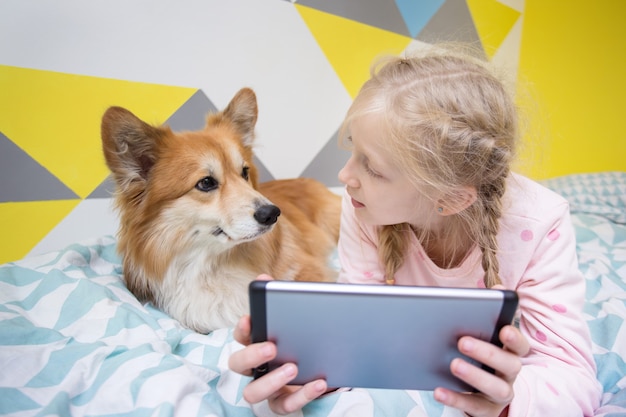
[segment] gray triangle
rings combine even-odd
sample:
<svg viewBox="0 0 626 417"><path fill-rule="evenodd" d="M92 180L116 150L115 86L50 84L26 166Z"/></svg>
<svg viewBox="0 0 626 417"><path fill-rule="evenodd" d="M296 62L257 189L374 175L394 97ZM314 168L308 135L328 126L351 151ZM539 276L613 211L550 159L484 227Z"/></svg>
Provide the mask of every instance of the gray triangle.
<svg viewBox="0 0 626 417"><path fill-rule="evenodd" d="M338 132L336 132L305 169L300 176L313 178L323 183L328 187L338 187L342 185L338 179L338 173L348 160L352 154L348 151L340 148L338 144Z"/></svg>
<svg viewBox="0 0 626 417"><path fill-rule="evenodd" d="M171 116L164 122L174 131L183 131L188 130L190 131L203 129L206 124L206 117L209 112L217 112L218 110L214 104L207 97L202 90L198 90Z"/></svg>
<svg viewBox="0 0 626 417"><path fill-rule="evenodd" d="M465 0L447 0L427 23L415 39L428 43L449 42L457 42L466 43L480 48L484 56L484 51L468 7Z"/></svg>
<svg viewBox="0 0 626 417"><path fill-rule="evenodd" d="M254 159L254 163L257 169L258 173L259 182L265 182L276 179L274 177L258 157L255 154Z"/></svg>
<svg viewBox="0 0 626 417"><path fill-rule="evenodd" d="M88 199L96 199L103 198L105 199L114 197L112 196L116 186L110 174L101 184L86 197Z"/></svg>
<svg viewBox="0 0 626 417"><path fill-rule="evenodd" d="M41 201L50 200L64 200L79 199L80 197L64 184L50 172L0 132L0 203L9 202Z"/></svg>
<svg viewBox="0 0 626 417"><path fill-rule="evenodd" d="M352 20L409 37L412 37L401 14L397 7L395 0L343 0L339 1L317 0L300 0L296 3L306 6L325 12Z"/></svg>

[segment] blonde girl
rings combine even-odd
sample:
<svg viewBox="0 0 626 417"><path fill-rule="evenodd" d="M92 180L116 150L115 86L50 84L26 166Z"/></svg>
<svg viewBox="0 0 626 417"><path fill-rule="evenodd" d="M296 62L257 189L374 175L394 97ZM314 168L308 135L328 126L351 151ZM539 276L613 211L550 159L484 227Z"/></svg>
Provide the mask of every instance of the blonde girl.
<svg viewBox="0 0 626 417"><path fill-rule="evenodd" d="M341 265L340 282L459 287L496 287L516 290L520 299L517 326L505 326L499 334L503 349L465 335L458 342L459 351L497 371L493 375L459 358L450 362L451 373L477 389L480 393L463 393L437 387L433 396L444 405L458 409L460 414L476 417L523 416L591 416L599 401L600 387L596 379L589 332L582 316L585 282L577 267L574 233L566 200L527 178L511 172L518 134L517 109L503 84L483 62L466 55L433 49L425 55L406 58L393 57L377 63L349 110L345 122L345 137L353 153L338 177L346 186L343 202L339 251ZM322 379L300 387L287 385L297 372L295 364L287 364L244 388L244 397L252 403L267 400L274 411L284 414L299 409L328 389ZM249 345L249 317L244 317L235 330L235 338L248 347L232 355L229 364L234 371L248 375L250 369L274 357L276 350L272 342Z"/></svg>

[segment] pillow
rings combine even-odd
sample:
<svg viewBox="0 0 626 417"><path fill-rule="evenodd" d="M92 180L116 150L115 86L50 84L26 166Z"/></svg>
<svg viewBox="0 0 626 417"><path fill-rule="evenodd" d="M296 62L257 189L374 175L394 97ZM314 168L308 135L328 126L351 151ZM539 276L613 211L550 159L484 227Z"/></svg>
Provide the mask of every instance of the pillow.
<svg viewBox="0 0 626 417"><path fill-rule="evenodd" d="M540 181L540 183L561 195L569 201L571 212L598 215L604 217L615 223L626 224L626 172L613 171L615 172L607 172L580 174L573 174Z"/></svg>

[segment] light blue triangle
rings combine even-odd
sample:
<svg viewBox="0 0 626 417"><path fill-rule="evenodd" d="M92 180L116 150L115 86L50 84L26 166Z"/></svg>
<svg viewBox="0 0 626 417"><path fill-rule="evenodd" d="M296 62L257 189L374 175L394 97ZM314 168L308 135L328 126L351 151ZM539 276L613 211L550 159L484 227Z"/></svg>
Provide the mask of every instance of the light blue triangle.
<svg viewBox="0 0 626 417"><path fill-rule="evenodd" d="M603 391L608 392L620 382L626 373L626 364L621 356L615 352L608 352L602 355L594 355L597 363L601 363L604 365L598 368L598 380L603 383ZM620 392L618 395L624 396L624 394ZM617 416L619 414L616 413L611 415ZM615 397L611 400L614 401Z"/></svg>
<svg viewBox="0 0 626 417"><path fill-rule="evenodd" d="M615 344L620 329L624 322L624 319L616 315L609 314L605 317L597 318L593 320L589 320L588 323L591 333L592 338L594 343L603 348L610 350Z"/></svg>
<svg viewBox="0 0 626 417"><path fill-rule="evenodd" d="M79 360L91 354L103 345L100 343L78 343L74 341L58 350L52 352L47 363L38 374L31 379L25 386L31 388L50 387L60 385L63 381L70 373Z"/></svg>
<svg viewBox="0 0 626 417"><path fill-rule="evenodd" d="M109 319L105 333L102 337L110 337L119 334L122 330L133 329L145 325L147 325L145 317L142 317L139 312L132 308L128 308L126 305L122 304L117 306L115 316Z"/></svg>
<svg viewBox="0 0 626 417"><path fill-rule="evenodd" d="M11 346L24 345L26 340L31 345L45 345L61 341L67 337L56 331L42 327L37 327L25 318L20 316L12 319L7 319L0 321L0 340L2 340L2 345L7 346Z"/></svg>
<svg viewBox="0 0 626 417"><path fill-rule="evenodd" d="M77 280L74 288L64 301L54 328L60 330L74 323L77 317L82 317L93 308L96 303L102 300L109 298L107 292L103 291L103 287L92 282L86 279Z"/></svg>
<svg viewBox="0 0 626 417"><path fill-rule="evenodd" d="M0 282L4 282L11 285L19 287L30 285L32 283L43 280L45 275L39 272L16 265L8 264L0 268Z"/></svg>
<svg viewBox="0 0 626 417"><path fill-rule="evenodd" d="M412 37L416 37L428 22L435 14L446 0L423 0L419 1L411 0L395 0L398 8Z"/></svg>
<svg viewBox="0 0 626 417"><path fill-rule="evenodd" d="M10 397L10 401L0 401L0 415L6 415L14 413L26 413L27 410L32 410L40 407L40 405L18 389L9 387L0 387L0 398L9 399Z"/></svg>

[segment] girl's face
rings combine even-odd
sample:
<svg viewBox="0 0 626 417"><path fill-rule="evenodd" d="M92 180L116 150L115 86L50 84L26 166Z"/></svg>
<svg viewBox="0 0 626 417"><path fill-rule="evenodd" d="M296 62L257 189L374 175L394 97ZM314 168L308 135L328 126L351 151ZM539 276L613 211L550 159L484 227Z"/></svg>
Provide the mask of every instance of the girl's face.
<svg viewBox="0 0 626 417"><path fill-rule="evenodd" d="M386 148L386 140L379 114L374 113L359 117L352 121L349 127L352 147L352 155L339 173L338 177L341 182L345 184L358 218L366 224L375 225L388 225L404 223L408 223L420 228L431 229L438 220L436 214L436 204L421 193L408 179L391 159L389 152Z"/></svg>

